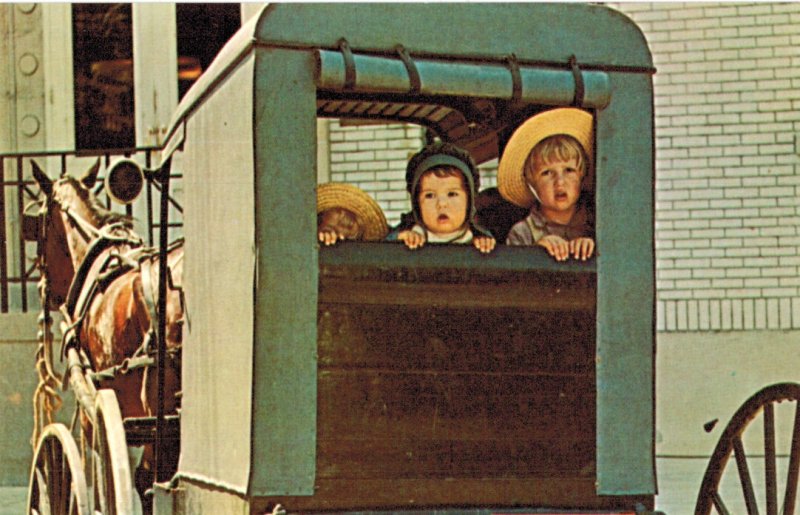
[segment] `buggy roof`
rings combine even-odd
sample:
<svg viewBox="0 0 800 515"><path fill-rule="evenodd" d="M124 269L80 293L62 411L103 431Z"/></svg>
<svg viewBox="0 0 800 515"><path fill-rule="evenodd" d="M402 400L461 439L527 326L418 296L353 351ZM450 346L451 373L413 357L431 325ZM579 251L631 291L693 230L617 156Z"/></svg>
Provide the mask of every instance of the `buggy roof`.
<svg viewBox="0 0 800 515"><path fill-rule="evenodd" d="M399 45L415 58L435 58L465 62L504 63L512 56L519 65L569 70L571 58L583 70L628 71L635 73L654 73L651 55L644 36L636 25L621 13L605 6L574 3L519 3L509 4L487 3L279 3L268 5L256 15L227 43L213 63L183 98L170 125L166 141L172 140L178 125L254 46L340 51L343 38L354 53L397 56ZM171 142L164 151L167 156L178 142Z"/></svg>

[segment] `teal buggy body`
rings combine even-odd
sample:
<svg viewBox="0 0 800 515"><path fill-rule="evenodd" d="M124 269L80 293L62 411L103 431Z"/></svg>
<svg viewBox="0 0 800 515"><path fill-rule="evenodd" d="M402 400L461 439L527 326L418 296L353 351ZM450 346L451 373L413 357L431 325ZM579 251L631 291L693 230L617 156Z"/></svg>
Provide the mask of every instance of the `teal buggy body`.
<svg viewBox="0 0 800 515"><path fill-rule="evenodd" d="M487 513L644 513L653 509L656 486L654 451L654 147L652 61L643 33L629 20L611 8L583 3L270 4L239 31L180 103L162 157L183 175L186 247L185 292L190 321L184 343L180 463L173 481L156 485L155 513L265 513L279 503L290 513L342 512ZM321 249L317 244L315 197L319 118L419 124L441 139L466 147L480 164L499 157L511 132L528 117L546 109L572 105L591 111L595 121L593 180L598 256L588 262L556 263L542 249L502 246L486 257L467 246L428 247L414 254L393 243L349 243Z"/></svg>

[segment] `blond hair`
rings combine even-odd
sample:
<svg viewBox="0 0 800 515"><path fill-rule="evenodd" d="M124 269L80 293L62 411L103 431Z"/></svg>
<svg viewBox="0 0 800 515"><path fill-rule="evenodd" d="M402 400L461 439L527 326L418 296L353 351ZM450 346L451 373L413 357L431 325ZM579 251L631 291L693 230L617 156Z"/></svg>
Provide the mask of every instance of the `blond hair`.
<svg viewBox="0 0 800 515"><path fill-rule="evenodd" d="M571 159L575 160L581 172L581 177L585 177L589 164L589 160L583 147L574 137L563 134L557 134L543 139L533 147L525 162L523 173L528 182L532 182L536 159L543 163L550 163L556 161L567 161Z"/></svg>
<svg viewBox="0 0 800 515"><path fill-rule="evenodd" d="M364 230L362 224L355 213L348 209L341 207L330 207L318 213L318 225L321 229L322 225L325 220L326 215L339 215L339 218L335 220L336 227L330 227L330 228L350 231L351 229L355 234L355 238L358 239L362 238Z"/></svg>

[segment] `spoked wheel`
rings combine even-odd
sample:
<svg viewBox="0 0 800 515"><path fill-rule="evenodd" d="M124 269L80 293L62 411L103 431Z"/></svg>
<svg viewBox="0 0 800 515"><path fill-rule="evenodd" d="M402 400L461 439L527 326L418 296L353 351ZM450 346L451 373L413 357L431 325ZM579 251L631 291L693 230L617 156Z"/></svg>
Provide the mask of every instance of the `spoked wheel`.
<svg viewBox="0 0 800 515"><path fill-rule="evenodd" d="M800 465L800 411L797 404L800 399L800 383L780 383L766 387L748 399L735 413L726 427L712 455L704 476L697 501L695 515L728 514L744 513L751 515L762 513L769 515L791 515L795 513Z"/></svg>
<svg viewBox="0 0 800 515"><path fill-rule="evenodd" d="M46 426L39 440L36 451L30 478L28 497L28 515L90 515L86 482L80 454L72 434L63 424L55 423Z"/></svg>
<svg viewBox="0 0 800 515"><path fill-rule="evenodd" d="M133 484L123 423L116 397L113 390L98 390L95 402L96 418L92 434L94 503L95 509L104 515L128 515L141 513L141 505Z"/></svg>

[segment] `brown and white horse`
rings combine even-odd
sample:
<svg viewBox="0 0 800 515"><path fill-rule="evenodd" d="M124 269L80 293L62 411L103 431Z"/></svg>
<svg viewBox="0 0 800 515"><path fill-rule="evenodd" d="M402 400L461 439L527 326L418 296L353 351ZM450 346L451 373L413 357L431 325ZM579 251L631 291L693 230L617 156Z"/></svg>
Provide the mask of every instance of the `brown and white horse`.
<svg viewBox="0 0 800 515"><path fill-rule="evenodd" d="M52 181L33 161L33 175L45 196L39 246L40 266L49 286L48 309L59 309L67 322L68 344L76 345L89 358L91 369L98 373L100 387L115 390L123 418L154 416L158 400L156 374L147 367L138 365L152 360L155 354L156 314L159 270L158 252L142 245L141 238L132 231L132 219L105 209L90 191L97 178L100 160L79 179L66 175ZM175 413L177 406L176 395L180 388L180 362L178 358L181 344L184 310L180 288L183 264L183 245L177 244L166 254L170 279L166 302L166 338L167 358L164 376L164 413ZM146 446L142 463L148 469L152 461L152 447Z"/></svg>

